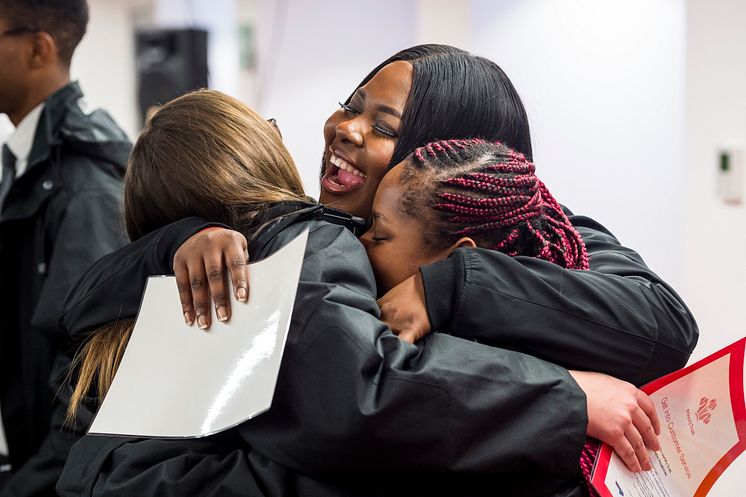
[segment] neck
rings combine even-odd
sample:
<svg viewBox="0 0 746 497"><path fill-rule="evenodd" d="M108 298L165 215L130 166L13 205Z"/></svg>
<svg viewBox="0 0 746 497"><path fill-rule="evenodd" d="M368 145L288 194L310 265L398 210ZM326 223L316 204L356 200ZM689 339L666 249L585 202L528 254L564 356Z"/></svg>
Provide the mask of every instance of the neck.
<svg viewBox="0 0 746 497"><path fill-rule="evenodd" d="M31 86L26 96L13 111L6 113L13 125L17 127L22 120L37 106L47 99L51 95L68 84L70 83L69 71L61 71L52 75L47 75Z"/></svg>

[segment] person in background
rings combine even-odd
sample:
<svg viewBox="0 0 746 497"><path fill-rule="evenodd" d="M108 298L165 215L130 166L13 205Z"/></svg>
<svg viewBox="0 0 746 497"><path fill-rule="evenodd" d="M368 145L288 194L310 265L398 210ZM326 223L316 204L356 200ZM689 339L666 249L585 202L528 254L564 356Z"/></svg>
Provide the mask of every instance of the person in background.
<svg viewBox="0 0 746 497"><path fill-rule="evenodd" d="M51 376L67 368L61 351L66 344L56 328L64 298L71 284L92 262L126 242L121 223L122 179L131 145L125 134L109 115L99 110L89 113L82 103L83 95L78 84L70 80L70 64L76 47L85 33L88 20L88 8L85 0L0 0L0 113L6 114L16 129L2 148L2 171L0 179L0 282L0 406L7 443L4 465L6 472L0 493L4 497L26 495L54 495L54 485L64 462L57 457L69 441L60 428L65 411L52 401L55 395L50 383Z"/></svg>

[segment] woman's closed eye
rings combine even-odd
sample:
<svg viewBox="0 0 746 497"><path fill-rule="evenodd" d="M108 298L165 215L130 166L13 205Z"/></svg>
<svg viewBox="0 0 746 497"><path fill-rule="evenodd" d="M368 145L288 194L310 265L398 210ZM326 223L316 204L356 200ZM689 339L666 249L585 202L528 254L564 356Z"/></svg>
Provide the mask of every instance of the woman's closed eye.
<svg viewBox="0 0 746 497"><path fill-rule="evenodd" d="M378 229L376 227L376 217L379 216L377 213L373 213L373 219L371 229L363 236L368 240L377 244L384 241L388 239L388 237Z"/></svg>
<svg viewBox="0 0 746 497"><path fill-rule="evenodd" d="M372 127L375 131L384 136L390 138L397 138L398 136L396 132L392 130L388 127L380 124L376 124L372 125Z"/></svg>
<svg viewBox="0 0 746 497"><path fill-rule="evenodd" d="M386 138L398 138L398 133L385 123L379 122L371 125L372 129L377 133L382 136ZM347 114L351 116L355 116L361 114L362 112L359 108L351 104L340 102L339 103L340 108Z"/></svg>
<svg viewBox="0 0 746 497"><path fill-rule="evenodd" d="M356 115L361 113L359 110L349 104L339 102L340 107L344 112L352 115Z"/></svg>

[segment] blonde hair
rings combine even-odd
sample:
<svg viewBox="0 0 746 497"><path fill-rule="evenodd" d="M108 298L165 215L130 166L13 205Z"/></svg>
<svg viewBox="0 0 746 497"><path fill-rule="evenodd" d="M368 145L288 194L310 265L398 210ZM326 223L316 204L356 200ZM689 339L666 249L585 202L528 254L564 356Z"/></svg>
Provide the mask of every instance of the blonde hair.
<svg viewBox="0 0 746 497"><path fill-rule="evenodd" d="M290 155L277 132L258 114L236 99L214 90L201 90L180 97L164 105L152 114L136 142L131 155L125 180L124 204L126 229L130 240L134 240L160 227L188 216L199 216L238 229L271 203L290 200L305 200L301 179ZM78 409L85 396L93 395L100 403L108 390L134 326L133 320L122 320L95 330L76 355L69 372L77 377L67 414L68 423L74 421Z"/></svg>
<svg viewBox="0 0 746 497"><path fill-rule="evenodd" d="M258 114L236 99L214 90L200 90L175 99L153 113L134 146L125 180L125 222L128 234L133 240L157 228L188 216L198 216L237 227L249 220L267 204L284 200L303 200L305 196L300 177L293 161L277 132Z"/></svg>
<svg viewBox="0 0 746 497"><path fill-rule="evenodd" d="M94 331L75 356L69 369L68 380L77 372L76 383L71 396L66 415L66 423L72 425L76 417L78 410L85 397L91 397L98 402L102 400L109 388L120 362L134 326L134 319L124 319L104 326Z"/></svg>

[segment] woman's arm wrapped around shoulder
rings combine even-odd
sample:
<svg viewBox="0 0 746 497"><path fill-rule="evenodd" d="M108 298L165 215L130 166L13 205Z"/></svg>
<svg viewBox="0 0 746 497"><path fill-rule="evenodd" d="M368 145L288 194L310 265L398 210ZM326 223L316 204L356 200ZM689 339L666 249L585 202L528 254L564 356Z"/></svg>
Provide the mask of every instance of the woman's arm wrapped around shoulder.
<svg viewBox="0 0 746 497"><path fill-rule="evenodd" d="M60 318L60 327L67 332L69 338L75 347L84 341L90 331L121 317L131 317L137 314L148 275L171 274L174 254L181 245L191 236L202 229L213 226L223 226L197 217L190 217L170 224L152 232L97 260L80 278L72 287L67 296L63 314Z"/></svg>
<svg viewBox="0 0 746 497"><path fill-rule="evenodd" d="M520 353L484 346L447 335L434 336L418 347L401 341L379 320L372 273L362 246L346 229L321 223L311 232L280 378L270 413L240 427L247 441L274 460L298 469L323 471L330 466L338 469L397 468L403 465L424 469L529 475L533 470L563 478L573 473L587 423L584 396L564 369Z"/></svg>
<svg viewBox="0 0 746 497"><path fill-rule="evenodd" d="M684 366L697 342L698 330L693 316L673 289L648 268L636 252L623 246L601 225L586 217L570 216L571 221L584 238L590 260L590 271L568 270L548 262L528 257L511 257L502 253L484 249L458 250L448 259L421 269L432 330L446 332L529 353L572 369L600 371L639 385Z"/></svg>

